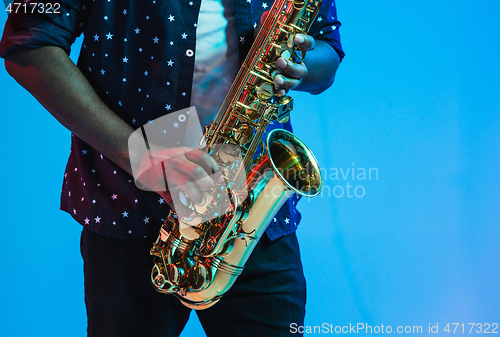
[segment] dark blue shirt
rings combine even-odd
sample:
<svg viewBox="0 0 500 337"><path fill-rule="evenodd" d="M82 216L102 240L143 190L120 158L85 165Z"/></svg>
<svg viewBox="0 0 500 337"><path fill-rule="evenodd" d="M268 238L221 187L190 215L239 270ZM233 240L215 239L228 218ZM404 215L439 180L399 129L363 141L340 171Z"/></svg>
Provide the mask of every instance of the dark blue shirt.
<svg viewBox="0 0 500 337"><path fill-rule="evenodd" d="M74 40L84 31L85 36L78 63L79 68L108 107L129 124L136 128L168 113L189 107L196 48L196 26L201 0L166 1L162 0L127 1L109 0L100 1L78 0L64 2L58 14L39 14L10 13L0 45L0 56L4 57L21 48L36 48L44 46L59 46L68 53ZM82 225L100 234L120 238L157 237L160 226L169 209L167 203L156 193L139 190L130 175L76 136L72 135L71 152L64 176L61 200L61 209L67 212ZM259 0L235 0L237 23L240 45L240 59L243 60L251 45L255 27L263 12L271 7L273 1ZM338 32L339 25L334 2L324 0L319 14L309 34L330 44L342 59L343 53ZM296 196L290 198L273 220L265 233L273 240L296 230L300 217L295 206L298 200ZM279 127L291 130L289 122L285 125L274 123L271 128Z"/></svg>

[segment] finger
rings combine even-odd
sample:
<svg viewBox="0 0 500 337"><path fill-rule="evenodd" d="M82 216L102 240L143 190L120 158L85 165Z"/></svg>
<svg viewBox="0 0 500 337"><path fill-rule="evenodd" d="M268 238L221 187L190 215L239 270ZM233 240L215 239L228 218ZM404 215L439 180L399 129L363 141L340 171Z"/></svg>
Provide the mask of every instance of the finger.
<svg viewBox="0 0 500 337"><path fill-rule="evenodd" d="M195 163L203 167L205 171L209 174L213 174L215 172L219 171L220 169L217 163L214 158L207 153L203 151L192 149L194 150L188 151L185 154L186 158Z"/></svg>
<svg viewBox="0 0 500 337"><path fill-rule="evenodd" d="M172 190L173 202L172 200L171 206L177 214L178 216L183 217L189 217L191 216L195 213L192 209L185 205L186 201L188 200L186 194L181 190L177 188L176 188ZM180 195L184 195L181 199Z"/></svg>
<svg viewBox="0 0 500 337"><path fill-rule="evenodd" d="M179 206L174 208L175 211L178 217L191 218L195 215L194 211L182 205Z"/></svg>
<svg viewBox="0 0 500 337"><path fill-rule="evenodd" d="M285 96L288 92L288 90L282 89L278 89L276 93L276 96L281 97Z"/></svg>
<svg viewBox="0 0 500 337"><path fill-rule="evenodd" d="M207 190L211 189L215 184L212 178L208 174L203 167L191 161L183 155L182 158L176 158L173 167L174 170L183 174L188 177L190 181L194 182L200 187ZM174 184L178 185L179 180L174 180Z"/></svg>
<svg viewBox="0 0 500 337"><path fill-rule="evenodd" d="M194 151L189 151L185 153L186 158L201 166L214 182L218 182L219 183L223 182L222 173L218 164L212 156L207 153L203 151L197 150L192 150Z"/></svg>
<svg viewBox="0 0 500 337"><path fill-rule="evenodd" d="M315 41L313 37L308 35L301 34L297 34L294 39L294 44L298 46L302 49L306 51L310 51L314 49L315 47Z"/></svg>
<svg viewBox="0 0 500 337"><path fill-rule="evenodd" d="M189 206L189 202L200 204L203 200L202 192L199 187L196 183L192 181L192 178L180 172L174 170L174 171L169 172L167 179L175 183L169 185L171 191L176 191L172 193L172 198L177 201L180 200L184 205ZM179 199L179 189L183 193L188 197L187 201L185 200Z"/></svg>
<svg viewBox="0 0 500 337"><path fill-rule="evenodd" d="M283 89L287 90L294 89L299 86L302 82L302 79L288 78L282 75L276 75L274 79L273 78L273 83L278 87L278 91Z"/></svg>
<svg viewBox="0 0 500 337"><path fill-rule="evenodd" d="M308 70L306 66L303 62L299 63L295 63L291 61L281 57L276 60L276 64L281 71L284 76L286 77L298 79L304 78L308 75Z"/></svg>
<svg viewBox="0 0 500 337"><path fill-rule="evenodd" d="M198 185L199 188L206 189L211 189L215 184L212 177L209 176L208 172L211 173L219 168L214 159L205 152L187 148L179 148L174 151L169 151L177 154L174 156L170 153L168 157L170 159L163 161L162 166L164 167L169 186L178 186L184 184L188 181L191 181Z"/></svg>
<svg viewBox="0 0 500 337"><path fill-rule="evenodd" d="M158 164L150 167L146 169L142 169L136 176L135 178L138 184L139 182L141 188L149 190L158 192L163 191L167 191L167 184L164 178L162 165ZM143 166L148 166L147 164Z"/></svg>
<svg viewBox="0 0 500 337"><path fill-rule="evenodd" d="M180 190L185 193L189 199L190 200L184 201L186 200L181 200L183 205L189 207L190 205L189 201L196 204L201 204L203 201L203 195L194 183L190 181L189 180L186 184L179 186Z"/></svg>

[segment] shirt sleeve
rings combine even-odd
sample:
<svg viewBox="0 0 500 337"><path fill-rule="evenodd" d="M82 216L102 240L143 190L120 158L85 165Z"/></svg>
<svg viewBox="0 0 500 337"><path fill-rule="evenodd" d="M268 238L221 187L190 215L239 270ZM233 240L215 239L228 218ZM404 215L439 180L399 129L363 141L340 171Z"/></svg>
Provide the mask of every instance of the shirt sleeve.
<svg viewBox="0 0 500 337"><path fill-rule="evenodd" d="M5 57L20 49L26 48L31 49L47 46L54 46L61 47L65 52L69 54L71 45L75 40L84 30L90 11L92 0L67 0L63 1L52 1L49 9L49 3L30 1L26 7L20 6L16 14L14 10L10 13L6 22L2 38L0 44L0 57ZM16 4L21 2L21 0L16 0L13 5L13 9L18 7Z"/></svg>
<svg viewBox="0 0 500 337"><path fill-rule="evenodd" d="M323 0L320 10L309 31L309 35L313 36L316 39L324 41L333 47L339 56L341 62L345 55L342 47L340 37L339 28L342 24L338 21L335 0Z"/></svg>

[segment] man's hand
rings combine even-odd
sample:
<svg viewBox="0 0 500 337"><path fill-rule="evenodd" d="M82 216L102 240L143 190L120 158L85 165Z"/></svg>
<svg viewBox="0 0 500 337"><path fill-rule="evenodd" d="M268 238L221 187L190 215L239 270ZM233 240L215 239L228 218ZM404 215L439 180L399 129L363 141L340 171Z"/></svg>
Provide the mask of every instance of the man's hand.
<svg viewBox="0 0 500 337"><path fill-rule="evenodd" d="M297 88L302 82L302 80L308 75L308 69L304 62L298 63L293 62L281 57L276 60L276 65L281 69L282 73L274 76L273 81L278 89L278 96L285 96L288 90ZM298 34L294 37L294 44L306 52L314 50L315 45L315 41L313 37L308 35Z"/></svg>
<svg viewBox="0 0 500 337"><path fill-rule="evenodd" d="M185 147L178 147L145 153L140 161L136 179L141 184L147 188L156 192L173 207L175 202L175 210L181 216L191 216L192 210L188 207L190 203L200 204L204 202L203 191L210 191L217 183L221 183L222 178L220 169L214 158L205 152Z"/></svg>
<svg viewBox="0 0 500 337"><path fill-rule="evenodd" d="M276 64L282 73L274 76L273 81L277 88L277 96L284 96L290 90L306 91L312 94L318 94L330 87L334 80L336 71L340 62L337 52L327 43L321 40L316 41L311 35L297 34L294 38L294 44L302 49L306 52L306 56L300 64L285 59L280 57L276 62ZM270 11L265 11L262 16L260 23L256 30L258 31L266 19Z"/></svg>

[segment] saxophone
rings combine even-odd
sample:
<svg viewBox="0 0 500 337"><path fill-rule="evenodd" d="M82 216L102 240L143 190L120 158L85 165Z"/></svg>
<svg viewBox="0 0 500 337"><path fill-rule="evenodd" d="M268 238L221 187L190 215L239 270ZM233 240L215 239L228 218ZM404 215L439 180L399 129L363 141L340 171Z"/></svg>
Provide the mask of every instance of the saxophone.
<svg viewBox="0 0 500 337"><path fill-rule="evenodd" d="M248 258L270 222L288 198L295 193L304 196L312 197L319 194L322 182L319 166L313 154L295 135L283 129L275 129L268 134L265 144L261 139L267 126L274 121L286 122L293 107L293 100L290 96L276 97L272 79L278 70L275 61L280 57L300 62L306 53L293 45L295 34L306 34L320 8L321 0L276 0L214 120L206 130L198 148L207 152L218 162L225 180L224 185L206 193L203 205L189 204L196 217L179 217L172 210L160 228L160 233L150 252L154 257L154 266L151 273L152 284L160 293L174 294L187 307L200 310L211 307L227 292L241 273ZM243 174L246 187L229 188L232 181ZM217 213L221 203L230 200L225 214ZM204 212L211 213L211 220L202 222L199 215Z"/></svg>

